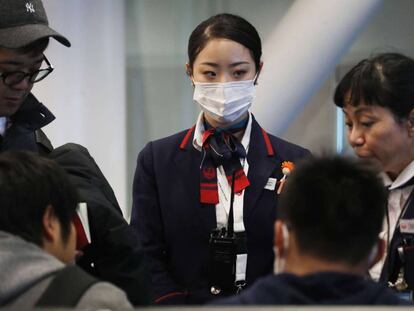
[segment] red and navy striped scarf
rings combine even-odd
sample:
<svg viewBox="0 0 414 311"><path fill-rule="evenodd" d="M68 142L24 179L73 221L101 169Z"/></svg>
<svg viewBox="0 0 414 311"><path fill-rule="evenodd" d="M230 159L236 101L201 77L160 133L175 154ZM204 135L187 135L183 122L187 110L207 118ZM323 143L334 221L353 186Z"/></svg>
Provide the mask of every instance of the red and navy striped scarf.
<svg viewBox="0 0 414 311"><path fill-rule="evenodd" d="M235 171L235 182L234 189L235 193L240 193L250 184L246 175L240 162L240 158L246 159L246 150L233 133L238 132L246 127L248 119L242 122L242 126L234 127L225 130L212 127L205 121L205 131L202 138L202 144L203 160L201 165L200 178L200 202L206 204L219 204L217 176L217 167L223 166L226 176L230 186L232 185L232 176Z"/></svg>

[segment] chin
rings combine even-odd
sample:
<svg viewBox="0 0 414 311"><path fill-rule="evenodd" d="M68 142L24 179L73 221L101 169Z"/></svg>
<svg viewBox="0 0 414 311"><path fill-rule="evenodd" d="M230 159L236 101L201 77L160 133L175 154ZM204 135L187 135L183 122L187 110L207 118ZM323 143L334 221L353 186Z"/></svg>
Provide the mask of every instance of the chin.
<svg viewBox="0 0 414 311"><path fill-rule="evenodd" d="M371 165L373 169L379 172L381 171L385 171L386 168L385 167L381 161L376 158L372 157L364 156L358 156L358 158L362 161L367 162Z"/></svg>
<svg viewBox="0 0 414 311"><path fill-rule="evenodd" d="M375 159L371 154L360 152L355 152L355 154L359 159L363 160L372 161L370 160L375 160Z"/></svg>
<svg viewBox="0 0 414 311"><path fill-rule="evenodd" d="M0 107L0 117L4 116L9 117L13 115L20 109L21 105L21 103L13 105L9 105L5 107Z"/></svg>
<svg viewBox="0 0 414 311"><path fill-rule="evenodd" d="M355 154L358 158L359 159L363 161L374 162L380 162L377 159L370 154L362 153L355 152Z"/></svg>

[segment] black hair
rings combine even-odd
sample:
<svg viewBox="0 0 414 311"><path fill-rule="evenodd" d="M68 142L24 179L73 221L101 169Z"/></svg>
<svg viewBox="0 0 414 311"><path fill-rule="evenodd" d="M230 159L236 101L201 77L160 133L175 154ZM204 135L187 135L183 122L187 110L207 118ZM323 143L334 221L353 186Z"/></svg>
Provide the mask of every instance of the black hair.
<svg viewBox="0 0 414 311"><path fill-rule="evenodd" d="M360 62L348 72L344 76L336 88L334 96L334 101L336 105L342 108L346 105L358 106L362 101L367 105L378 105L389 109L397 120L406 119L409 115L410 111L414 108L414 59L398 53L382 53L368 59L365 59Z"/></svg>
<svg viewBox="0 0 414 311"><path fill-rule="evenodd" d="M220 38L232 40L248 48L254 61L257 72L260 68L260 64L262 52L261 39L255 27L242 17L232 14L224 13L213 16L199 24L193 31L190 36L188 44L188 50L189 66L192 70L195 59L208 42L212 39Z"/></svg>
<svg viewBox="0 0 414 311"><path fill-rule="evenodd" d="M330 261L357 264L367 257L375 244L382 227L387 201L387 195L382 183L377 174L368 164L337 156L331 157L326 156L318 158L310 159L299 165L287 179L286 187L281 196L278 212L280 218L286 222L289 229L293 231L300 252Z"/></svg>
<svg viewBox="0 0 414 311"><path fill-rule="evenodd" d="M72 219L75 213L78 200L78 196L75 188L70 182L68 177L62 168L52 160L41 157L37 154L21 151L5 152L0 154L0 230L16 235L28 241L36 244L42 247L43 241L43 216L48 205L52 206L54 215L56 216L61 226L62 232L62 238L65 243L69 236Z"/></svg>

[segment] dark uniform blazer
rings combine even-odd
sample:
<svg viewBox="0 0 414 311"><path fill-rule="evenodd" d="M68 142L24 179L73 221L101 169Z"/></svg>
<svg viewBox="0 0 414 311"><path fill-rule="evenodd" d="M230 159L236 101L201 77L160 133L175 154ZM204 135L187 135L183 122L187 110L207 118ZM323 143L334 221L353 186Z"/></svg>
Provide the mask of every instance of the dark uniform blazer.
<svg viewBox="0 0 414 311"><path fill-rule="evenodd" d="M137 232L139 242L150 257L152 264L152 277L155 297L157 303L202 303L212 298L208 285L209 235L216 226L215 205L201 204L199 199L200 167L202 153L195 149L192 143L194 134L192 129L147 144L138 157L133 187L133 204L131 224ZM248 256L247 271L247 283L250 284L259 277L271 272L273 268L273 227L276 216L277 192L264 189L269 177L282 178L281 165L284 160L295 162L311 153L307 150L267 134L253 118L250 142L247 158L249 165L248 178L251 185L245 190L243 215L247 238Z"/></svg>
<svg viewBox="0 0 414 311"><path fill-rule="evenodd" d="M399 277L399 273L402 267L403 268L404 274L404 278L408 286L408 290L414 290L414 234L406 233L402 233L399 226L398 222L394 232L389 233L392 237L385 262L381 273L380 280L386 284L389 281L394 284ZM405 212L401 215L401 219L414 220L414 189L407 200L407 206ZM403 249L403 253L399 252L398 248ZM410 181L411 185L414 181L414 179Z"/></svg>
<svg viewBox="0 0 414 311"><path fill-rule="evenodd" d="M327 309L326 306L341 305L412 305L412 303L401 299L385 286L359 275L333 271L324 271L302 276L286 273L275 275L269 275L257 281L252 287L238 295L213 302L214 304L233 305L296 305L325 305L321 309Z"/></svg>

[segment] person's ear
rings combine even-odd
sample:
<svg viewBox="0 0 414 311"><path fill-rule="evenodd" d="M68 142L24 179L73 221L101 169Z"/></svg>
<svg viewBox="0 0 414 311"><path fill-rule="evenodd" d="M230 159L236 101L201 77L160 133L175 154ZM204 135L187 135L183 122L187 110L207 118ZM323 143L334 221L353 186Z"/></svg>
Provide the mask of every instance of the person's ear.
<svg viewBox="0 0 414 311"><path fill-rule="evenodd" d="M186 73L190 80L191 80L191 83L194 87L194 83L192 70L189 64L190 63L186 63Z"/></svg>
<svg viewBox="0 0 414 311"><path fill-rule="evenodd" d="M260 73L263 67L263 63L264 65L263 61L260 61L258 73Z"/></svg>
<svg viewBox="0 0 414 311"><path fill-rule="evenodd" d="M286 229L286 225L281 220L277 220L275 223L274 228L274 235L275 233L274 240L274 246L277 251L279 256L283 256L287 255L285 253L288 247L288 239L289 239L287 230Z"/></svg>
<svg viewBox="0 0 414 311"><path fill-rule="evenodd" d="M43 237L44 243L50 242L54 242L56 239L57 234L59 234L57 226L57 220L54 211L53 206L49 204L46 208L42 218L43 232Z"/></svg>
<svg viewBox="0 0 414 311"><path fill-rule="evenodd" d="M257 80L258 81L259 76L261 73L263 66L263 61L261 61L259 65L259 67L256 74L254 84L256 85L258 84Z"/></svg>
<svg viewBox="0 0 414 311"><path fill-rule="evenodd" d="M189 76L191 76L191 69L189 65L189 63L187 63L185 64L186 70L186 74Z"/></svg>
<svg viewBox="0 0 414 311"><path fill-rule="evenodd" d="M414 137L414 109L412 109L409 114L408 116L408 120L407 123L409 135L412 137Z"/></svg>
<svg viewBox="0 0 414 311"><path fill-rule="evenodd" d="M386 243L384 239L378 238L370 254L368 259L368 263L369 269L371 268L377 263L381 260L385 253L386 249Z"/></svg>

